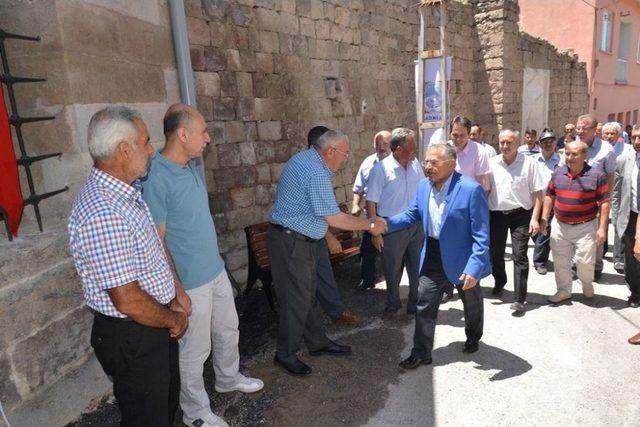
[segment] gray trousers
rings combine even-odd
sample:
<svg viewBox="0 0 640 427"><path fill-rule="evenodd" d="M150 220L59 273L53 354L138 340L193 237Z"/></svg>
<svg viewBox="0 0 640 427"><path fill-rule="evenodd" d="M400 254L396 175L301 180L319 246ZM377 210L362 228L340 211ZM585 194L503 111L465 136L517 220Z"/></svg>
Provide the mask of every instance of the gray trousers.
<svg viewBox="0 0 640 427"><path fill-rule="evenodd" d="M397 308L401 307L399 290L399 286L402 276L403 267L406 267L409 280L410 287L407 305L407 310L411 311L415 311L417 297L418 279L418 272L421 249L424 237L421 222L410 227L390 234L385 234L383 237L382 263L387 287L387 307Z"/></svg>
<svg viewBox="0 0 640 427"><path fill-rule="evenodd" d="M267 233L267 247L271 265L273 284L277 298L279 310L279 322L276 349L276 355L281 361L288 362L295 361L303 339L308 349L312 351L325 347L331 343L325 333L316 296L316 272L319 241L312 242L303 240L299 237L274 228L270 226Z"/></svg>

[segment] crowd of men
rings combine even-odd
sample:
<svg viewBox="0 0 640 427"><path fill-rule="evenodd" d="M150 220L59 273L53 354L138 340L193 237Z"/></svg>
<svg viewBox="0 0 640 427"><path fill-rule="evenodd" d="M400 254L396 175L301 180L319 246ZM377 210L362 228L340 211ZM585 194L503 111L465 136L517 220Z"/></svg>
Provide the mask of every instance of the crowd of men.
<svg viewBox="0 0 640 427"><path fill-rule="evenodd" d="M392 319L402 307L399 286L404 268L410 281L406 313L416 317L412 353L399 364L406 370L430 363L439 306L451 299L456 288L463 303L466 339L462 351L470 354L479 350L484 318L481 278L494 275L493 297L501 297L508 281L505 266L507 236L511 235L514 297L511 310L525 313L529 272L528 241L534 241L533 266L539 274L546 274L552 252L557 291L547 299L555 305L571 298L575 277L586 299L594 296L593 280L599 280L612 207L614 232L613 253L614 268L624 274L630 289L629 306L640 306L640 229L638 222L640 167L640 125L624 133L618 123L599 124L587 114L565 127L564 136L558 139L550 129L526 131L522 142L518 131L504 129L499 133L498 150L483 141L483 129L460 115L452 120L448 141L435 141L427 146L422 162L417 159L419 143L412 129L380 130L373 138L374 153L364 160L356 175L350 214L341 212L333 192L333 177L350 155L348 136L320 125L308 131L308 148L291 157L282 171L270 217L267 246L278 305L278 330L274 363L291 375L309 376L313 369L298 356L303 341L310 356L350 354L351 348L328 339L320 309L339 324L359 324L363 319L344 307L328 256L343 250L334 235L337 230L362 231L360 293L376 287L376 260L379 254L388 291L382 318ZM203 363L212 354L216 391L252 393L263 389L263 381L243 375L239 370L238 323L232 288L220 255L205 184L194 162L210 142L204 117L192 107L176 103L167 110L163 125L166 142L162 152L153 154L146 125L138 113L124 106L110 106L95 113L88 126L88 146L95 165L74 203L69 220L70 249L82 283L85 302L95 315L90 342L104 371L112 378L123 426L170 426L180 405L184 424L197 427L226 426L225 421L213 413L204 384ZM640 345L640 332L627 341Z"/></svg>

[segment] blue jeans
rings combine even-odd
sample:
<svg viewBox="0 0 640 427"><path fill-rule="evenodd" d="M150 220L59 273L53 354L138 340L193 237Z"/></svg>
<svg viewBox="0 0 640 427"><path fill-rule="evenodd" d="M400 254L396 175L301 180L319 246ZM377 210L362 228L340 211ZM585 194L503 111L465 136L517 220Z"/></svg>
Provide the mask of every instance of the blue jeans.
<svg viewBox="0 0 640 427"><path fill-rule="evenodd" d="M338 318L346 309L338 290L330 260L326 239L322 239L319 243L318 248L316 278L317 283L316 290L316 296L321 307L326 314L334 320Z"/></svg>

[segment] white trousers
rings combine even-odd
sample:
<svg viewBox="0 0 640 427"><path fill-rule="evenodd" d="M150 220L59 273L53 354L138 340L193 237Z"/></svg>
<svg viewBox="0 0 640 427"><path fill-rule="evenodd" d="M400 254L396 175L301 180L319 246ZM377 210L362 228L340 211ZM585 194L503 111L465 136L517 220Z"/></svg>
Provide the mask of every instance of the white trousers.
<svg viewBox="0 0 640 427"><path fill-rule="evenodd" d="M552 251L557 289L572 293L573 275L571 269L571 260L574 259L578 278L582 285L591 285L594 278L596 255L596 249L597 219L581 224L572 225L560 222L555 217L552 221L551 230L550 246Z"/></svg>
<svg viewBox="0 0 640 427"><path fill-rule="evenodd" d="M186 418L192 420L205 417L211 413L209 398L204 386L203 373L203 364L212 351L216 385L227 388L235 385L239 378L238 318L231 285L225 269L213 281L194 289L185 291L191 299L192 309L188 327L183 337L179 339L179 366L181 386L180 395L180 404Z"/></svg>

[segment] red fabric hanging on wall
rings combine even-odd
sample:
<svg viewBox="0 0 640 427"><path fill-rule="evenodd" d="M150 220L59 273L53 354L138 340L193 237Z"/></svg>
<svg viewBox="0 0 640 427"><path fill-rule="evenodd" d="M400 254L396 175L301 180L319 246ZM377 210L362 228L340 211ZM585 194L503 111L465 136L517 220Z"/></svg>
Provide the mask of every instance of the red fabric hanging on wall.
<svg viewBox="0 0 640 427"><path fill-rule="evenodd" d="M23 199L21 189L17 162L11 136L11 130L3 92L0 84L0 206L5 209L9 217L8 223L12 234L17 237L23 210Z"/></svg>

